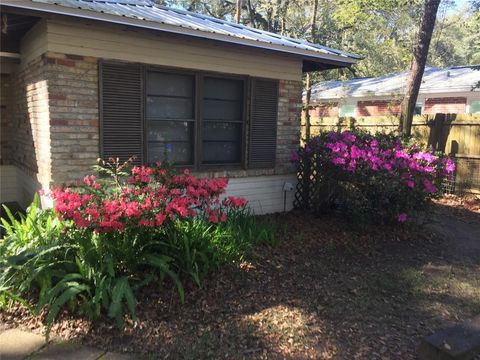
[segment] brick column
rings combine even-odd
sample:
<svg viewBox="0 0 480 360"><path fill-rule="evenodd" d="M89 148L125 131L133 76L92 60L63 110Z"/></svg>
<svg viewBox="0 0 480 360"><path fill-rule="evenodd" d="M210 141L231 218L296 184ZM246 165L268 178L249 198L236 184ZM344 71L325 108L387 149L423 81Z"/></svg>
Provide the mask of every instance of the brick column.
<svg viewBox="0 0 480 360"><path fill-rule="evenodd" d="M92 168L99 156L99 127L98 58L60 54L48 52L45 58L48 65L48 82L49 94L51 154L52 172L51 180L55 183L70 182L75 179L81 179L85 175L92 172Z"/></svg>
<svg viewBox="0 0 480 360"><path fill-rule="evenodd" d="M303 85L301 81L280 80L279 87L278 121L277 134L277 140L276 163L275 173L280 174L291 173L295 172L295 167L290 160L292 152L298 150L300 143L300 126L302 106L302 91Z"/></svg>

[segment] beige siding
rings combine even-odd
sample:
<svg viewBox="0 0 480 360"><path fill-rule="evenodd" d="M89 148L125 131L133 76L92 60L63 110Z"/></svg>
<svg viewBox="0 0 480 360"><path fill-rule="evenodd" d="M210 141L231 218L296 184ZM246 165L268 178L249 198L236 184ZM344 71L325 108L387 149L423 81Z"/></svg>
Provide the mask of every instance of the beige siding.
<svg viewBox="0 0 480 360"><path fill-rule="evenodd" d="M240 178L230 179L227 189L227 196L240 196L247 199L250 207L253 212L258 215L284 211L284 186L287 181L295 186L297 182L295 175L279 175L277 176L267 176ZM294 191L287 191L286 208L287 212L293 208Z"/></svg>
<svg viewBox="0 0 480 360"><path fill-rule="evenodd" d="M260 50L243 48L227 45L214 44L200 39L189 39L169 34L156 34L146 31L128 30L119 26L105 25L93 25L77 22L65 22L48 20L48 50L53 52L113 59L182 68L238 74L289 80L301 80L302 68L301 60L276 54L266 53Z"/></svg>
<svg viewBox="0 0 480 360"><path fill-rule="evenodd" d="M26 35L22 38L20 51L22 56L21 61L21 67L25 66L38 57L43 54L47 51L47 25L46 20L42 20L30 29Z"/></svg>
<svg viewBox="0 0 480 360"><path fill-rule="evenodd" d="M12 165L0 165L0 203L9 202L17 202L22 208L26 209L32 202L35 192L39 191L41 187L39 183L16 166Z"/></svg>
<svg viewBox="0 0 480 360"><path fill-rule="evenodd" d="M17 176L16 167L12 165L0 165L0 203L17 201L18 199L17 180Z"/></svg>

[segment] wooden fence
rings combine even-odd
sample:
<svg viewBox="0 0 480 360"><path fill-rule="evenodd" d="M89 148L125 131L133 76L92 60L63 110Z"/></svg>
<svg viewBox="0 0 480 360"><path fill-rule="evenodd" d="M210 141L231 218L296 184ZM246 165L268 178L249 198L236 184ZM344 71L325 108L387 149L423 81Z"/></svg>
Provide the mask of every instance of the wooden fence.
<svg viewBox="0 0 480 360"><path fill-rule="evenodd" d="M480 193L480 114L438 114L434 115L420 115L413 118L412 132L419 142L434 147L437 151L441 151L451 156L457 164L455 179L451 186L457 192L467 192ZM354 127L365 129L372 132L388 132L397 130L399 119L393 116L381 116L377 117L342 118L324 117L311 117L311 132L312 136L324 131L336 129L345 130ZM302 123L302 138L305 138L305 121L303 116Z"/></svg>

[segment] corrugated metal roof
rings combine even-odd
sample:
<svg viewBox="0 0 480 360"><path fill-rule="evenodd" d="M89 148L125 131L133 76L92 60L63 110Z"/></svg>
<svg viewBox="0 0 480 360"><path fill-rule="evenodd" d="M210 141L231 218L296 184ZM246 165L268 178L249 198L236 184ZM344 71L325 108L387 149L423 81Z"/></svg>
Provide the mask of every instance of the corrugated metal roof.
<svg viewBox="0 0 480 360"><path fill-rule="evenodd" d="M256 43L258 47L269 48L273 50L292 54L301 55L308 60L317 61L321 59L332 61L331 67L346 66L353 64L362 58L357 55L300 40L287 37L238 24L225 21L216 18L174 8L156 5L152 0L2 0L3 5L28 8L28 3L32 4L31 9L49 12L55 12L55 8L71 9L73 16L82 16L77 12L81 10L98 13L100 17L104 15L113 15L125 19L141 20L143 22L173 26L184 30L185 35L194 35L186 29L198 32L198 36L209 38L209 34L215 34L230 39L248 42L241 45L256 46L252 42ZM214 40L223 40L218 37ZM41 8L44 3L45 7Z"/></svg>
<svg viewBox="0 0 480 360"><path fill-rule="evenodd" d="M346 81L332 81L320 82L312 86L312 92L311 99L313 102L326 99L331 99L355 97L366 97L398 95L404 95L408 72L398 72L375 78L358 78ZM420 90L420 94L438 93L463 92L471 91L473 86L480 82L480 66L461 66L442 68L427 67L424 73Z"/></svg>

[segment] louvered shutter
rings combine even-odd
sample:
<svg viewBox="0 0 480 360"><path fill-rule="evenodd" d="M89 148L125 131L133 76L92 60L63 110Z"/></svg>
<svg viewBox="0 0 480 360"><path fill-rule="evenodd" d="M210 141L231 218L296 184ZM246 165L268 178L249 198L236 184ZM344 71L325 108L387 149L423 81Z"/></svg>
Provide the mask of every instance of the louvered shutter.
<svg viewBox="0 0 480 360"><path fill-rule="evenodd" d="M251 106L250 121L249 144L249 168L270 168L275 166L277 127L278 95L278 81L253 78L251 84Z"/></svg>
<svg viewBox="0 0 480 360"><path fill-rule="evenodd" d="M143 137L142 114L143 91L142 78L142 66L135 64L129 64L102 62L100 66L101 76L101 117L102 121L101 140L102 157L105 159L118 157L121 161L125 161L132 156L136 157L134 163L139 164L143 162Z"/></svg>

